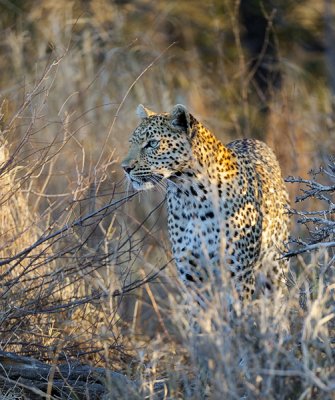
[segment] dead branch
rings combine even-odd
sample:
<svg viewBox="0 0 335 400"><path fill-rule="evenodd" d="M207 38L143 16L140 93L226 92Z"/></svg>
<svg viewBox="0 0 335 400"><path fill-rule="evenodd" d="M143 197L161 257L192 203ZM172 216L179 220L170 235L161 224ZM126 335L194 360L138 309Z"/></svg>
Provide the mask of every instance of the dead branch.
<svg viewBox="0 0 335 400"><path fill-rule="evenodd" d="M18 355L14 353L0 351L0 381L3 388L9 389L15 386L21 390L30 400L48 398L51 389L52 398L100 399L106 391L106 382L116 388L115 393L125 387L135 388L135 383L131 381L123 374L102 368L95 368L87 365L83 365L76 363L71 363L56 365L52 365L44 363L32 358Z"/></svg>

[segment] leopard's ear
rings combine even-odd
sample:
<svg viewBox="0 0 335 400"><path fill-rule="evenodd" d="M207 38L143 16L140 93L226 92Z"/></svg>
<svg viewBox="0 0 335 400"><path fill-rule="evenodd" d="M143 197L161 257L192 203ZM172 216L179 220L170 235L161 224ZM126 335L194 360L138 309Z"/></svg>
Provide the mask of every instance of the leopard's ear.
<svg viewBox="0 0 335 400"><path fill-rule="evenodd" d="M156 114L156 113L143 106L142 104L139 104L136 110L136 113L139 118L143 119L151 116Z"/></svg>
<svg viewBox="0 0 335 400"><path fill-rule="evenodd" d="M184 106L180 104L176 104L171 111L171 124L176 127L181 129L186 132L188 132L190 128L191 118L190 114L185 106Z"/></svg>

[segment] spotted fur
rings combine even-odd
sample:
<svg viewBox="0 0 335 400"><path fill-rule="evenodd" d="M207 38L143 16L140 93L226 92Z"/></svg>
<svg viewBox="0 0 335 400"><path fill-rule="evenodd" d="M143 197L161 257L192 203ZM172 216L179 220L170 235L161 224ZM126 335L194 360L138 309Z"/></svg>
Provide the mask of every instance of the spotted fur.
<svg viewBox="0 0 335 400"><path fill-rule="evenodd" d="M260 274L266 286L278 285L287 271L287 264L281 257L285 242L288 238L288 218L285 208L288 203L288 196L275 155L265 143L250 139L237 140L225 146L207 129L190 114L184 106L177 104L170 113L155 113L140 105L136 111L142 120L131 137L129 153L122 163L127 176L136 190L142 190L166 183L168 214L168 228L173 252L179 273L182 279L198 283L220 272L222 266L229 271L242 298L250 300L255 288L255 273Z"/></svg>

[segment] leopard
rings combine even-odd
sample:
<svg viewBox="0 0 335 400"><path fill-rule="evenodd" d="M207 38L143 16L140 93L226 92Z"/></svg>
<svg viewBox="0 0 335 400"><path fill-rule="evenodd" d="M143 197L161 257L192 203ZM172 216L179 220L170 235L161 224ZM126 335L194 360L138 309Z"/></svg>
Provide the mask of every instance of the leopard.
<svg viewBox="0 0 335 400"><path fill-rule="evenodd" d="M248 138L237 139L225 145L184 106L180 104L175 105L170 112L157 113L140 104L137 108L137 114L140 119L140 123L131 135L128 154L121 163L126 176L135 190L142 191L162 187L166 196L168 233L178 274L182 281L195 285L200 285L224 271L243 302L249 302L254 297L257 276L261 276L261 286L269 290L285 286L289 262L283 256L289 236L289 218L287 210L289 203L289 197L277 158L268 145L259 140Z"/></svg>

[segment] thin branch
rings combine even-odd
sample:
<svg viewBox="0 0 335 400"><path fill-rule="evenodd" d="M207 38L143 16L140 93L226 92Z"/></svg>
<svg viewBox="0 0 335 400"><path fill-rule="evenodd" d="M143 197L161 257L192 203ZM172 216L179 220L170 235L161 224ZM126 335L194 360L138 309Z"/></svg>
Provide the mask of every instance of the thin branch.
<svg viewBox="0 0 335 400"><path fill-rule="evenodd" d="M40 237L37 241L30 246L20 252L9 258L0 261L0 266L8 264L13 261L19 259L19 260L28 255L29 253L42 244L78 226L82 226L85 222L93 217L98 215L111 208L121 204L136 196L139 192L135 192L119 200L113 202L104 206L97 210L85 216L80 218L73 222L50 234L45 236Z"/></svg>

